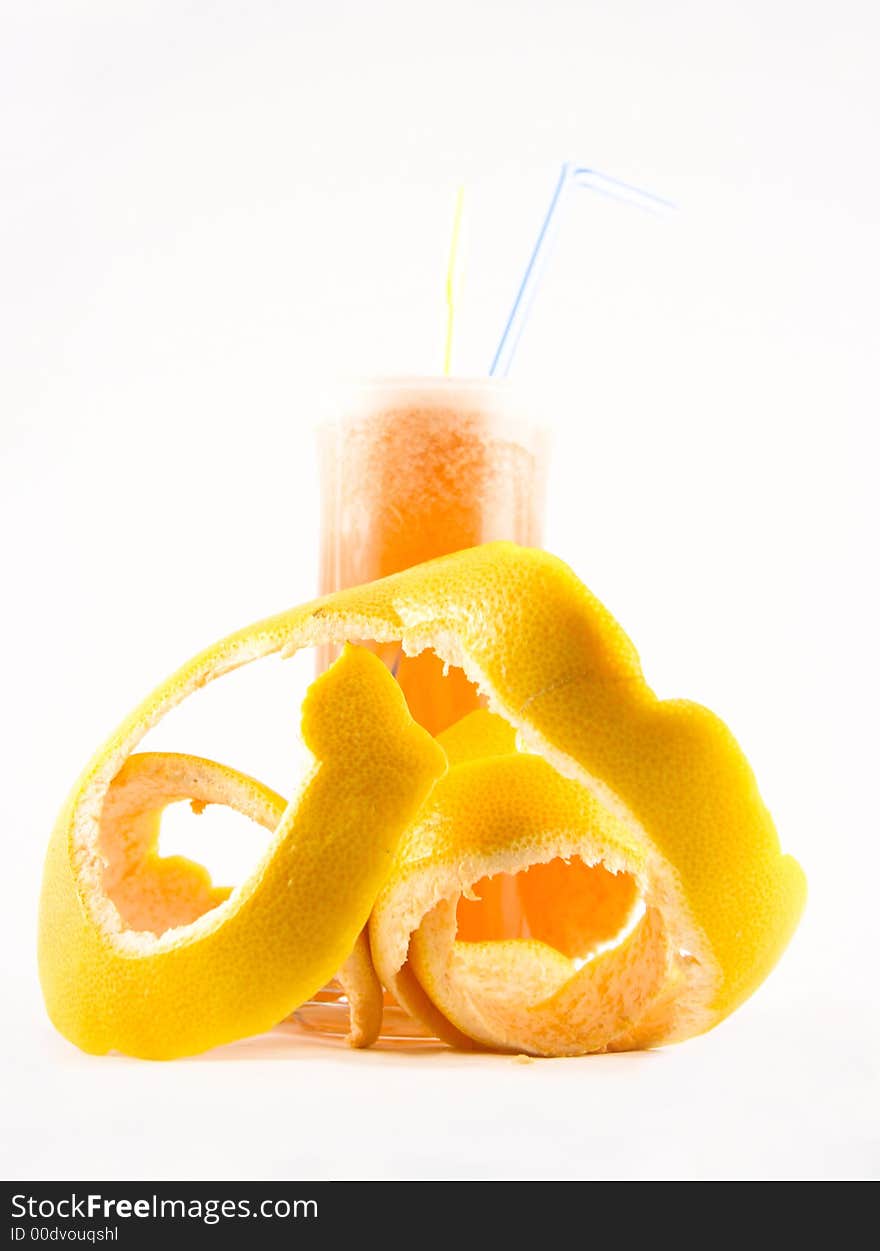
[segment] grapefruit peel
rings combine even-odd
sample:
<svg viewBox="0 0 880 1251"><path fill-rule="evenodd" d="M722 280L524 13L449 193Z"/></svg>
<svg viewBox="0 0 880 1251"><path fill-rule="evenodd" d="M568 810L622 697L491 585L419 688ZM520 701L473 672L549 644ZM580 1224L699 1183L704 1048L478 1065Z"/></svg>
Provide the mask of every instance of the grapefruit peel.
<svg viewBox="0 0 880 1251"><path fill-rule="evenodd" d="M724 723L698 704L658 700L644 681L635 648L614 619L563 563L538 550L497 543L460 552L277 615L229 636L190 661L135 710L87 768L59 820L47 858L41 915L40 966L49 1012L61 1032L87 1050L162 1056L186 1054L267 1028L316 991L341 965L352 1009L352 1040L367 1044L378 1031L378 986L360 930L376 902L370 928L372 955L381 977L410 1011L447 1042L556 1054L668 1043L711 1028L743 1002L772 970L797 925L806 894L803 874L793 858L784 855L748 763ZM353 648L309 690L302 728L319 764L278 824L272 846L253 876L225 900L191 870L212 910L160 935L125 929L117 907L101 891L101 808L138 741L168 710L208 681L261 656L356 640L400 644L407 657L430 649L474 683L493 711L445 732L450 773L428 796L444 766L440 749L406 714L402 696L376 658ZM486 876L570 873L580 883L556 919L540 908L546 938L467 941L467 898ZM248 778L226 790L265 815L279 799ZM528 803L504 835L498 816L515 792ZM565 951L577 937L588 944L580 959ZM583 929L595 903L602 921ZM631 910L634 897L645 907L640 920Z"/></svg>

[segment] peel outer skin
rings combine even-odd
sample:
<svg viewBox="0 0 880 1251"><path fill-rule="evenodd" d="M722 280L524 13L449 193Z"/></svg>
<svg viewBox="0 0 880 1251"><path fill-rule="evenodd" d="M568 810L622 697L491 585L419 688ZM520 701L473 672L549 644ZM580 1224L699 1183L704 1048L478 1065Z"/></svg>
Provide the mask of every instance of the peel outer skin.
<svg viewBox="0 0 880 1251"><path fill-rule="evenodd" d="M380 661L363 649L346 648L338 662L310 687L303 706L303 735L316 760L299 793L279 814L280 798L259 783L221 765L189 757L189 784L161 792L158 808L178 797L230 804L267 827L278 821L270 847L248 879L209 913L158 935L123 928L117 908L103 891L99 844L103 809L115 777L139 765L130 750L156 720L186 692L220 672L228 656L254 653L254 639L246 632L199 657L141 705L93 761L63 809L49 845L41 897L38 951L41 980L49 1015L60 1032L83 1050L100 1054L112 1049L143 1058L165 1059L188 1055L269 1029L322 987L349 956L390 869L397 841L446 764L440 747L409 717L402 694ZM257 648L268 637L257 627Z"/></svg>

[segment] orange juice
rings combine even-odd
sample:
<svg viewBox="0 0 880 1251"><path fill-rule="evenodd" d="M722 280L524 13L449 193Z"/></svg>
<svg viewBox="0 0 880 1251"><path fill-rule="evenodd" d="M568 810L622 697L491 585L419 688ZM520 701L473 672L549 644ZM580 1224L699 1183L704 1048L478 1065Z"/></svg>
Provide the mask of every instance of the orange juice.
<svg viewBox="0 0 880 1251"><path fill-rule="evenodd" d="M321 429L321 484L322 488L321 593L326 593L380 578L424 561L488 541L509 540L534 547L541 543L546 440L541 428L527 419L510 385L492 380L411 379L370 382L350 389L340 407ZM432 651L408 658L396 644L371 645L396 675L414 718L435 735L480 705L478 693L457 668L447 671ZM528 936L519 882L501 876L478 885L479 903L460 910L460 934L466 938ZM325 649L318 662L321 669L332 661L335 649Z"/></svg>

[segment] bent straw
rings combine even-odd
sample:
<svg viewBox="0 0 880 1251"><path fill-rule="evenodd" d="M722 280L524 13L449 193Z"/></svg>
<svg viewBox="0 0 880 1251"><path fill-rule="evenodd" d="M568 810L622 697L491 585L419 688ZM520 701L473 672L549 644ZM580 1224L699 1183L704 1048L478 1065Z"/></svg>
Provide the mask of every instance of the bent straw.
<svg viewBox="0 0 880 1251"><path fill-rule="evenodd" d="M459 243L463 211L464 187L459 185L457 192L453 220L453 225L446 279L446 296L447 312L446 335L444 358L444 375L449 376L451 368L454 320L457 292L461 279L459 259Z"/></svg>
<svg viewBox="0 0 880 1251"><path fill-rule="evenodd" d="M509 373L514 356L526 325L550 249L550 242L560 218L560 206L572 186L586 189L655 214L676 208L672 202L628 183L587 167L564 163L514 301L489 371L490 376L506 377Z"/></svg>

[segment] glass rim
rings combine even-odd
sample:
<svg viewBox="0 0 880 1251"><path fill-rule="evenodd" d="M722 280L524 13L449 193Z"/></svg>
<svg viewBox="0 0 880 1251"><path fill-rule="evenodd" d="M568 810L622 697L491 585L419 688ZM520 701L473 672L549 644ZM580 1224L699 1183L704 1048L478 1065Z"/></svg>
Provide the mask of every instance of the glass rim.
<svg viewBox="0 0 880 1251"><path fill-rule="evenodd" d="M482 398L487 402L484 418L501 422L534 438L547 430L547 422L531 415L529 399L533 389L508 380L482 376L461 377L440 375L401 375L340 376L326 385L322 414L313 422L315 431L321 438L338 428L348 426L367 415L357 411L362 405L367 408L385 394L392 403L407 393L430 404L455 401L456 396L471 397L477 405Z"/></svg>

